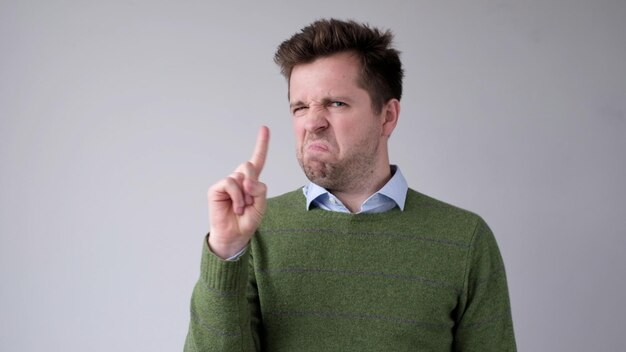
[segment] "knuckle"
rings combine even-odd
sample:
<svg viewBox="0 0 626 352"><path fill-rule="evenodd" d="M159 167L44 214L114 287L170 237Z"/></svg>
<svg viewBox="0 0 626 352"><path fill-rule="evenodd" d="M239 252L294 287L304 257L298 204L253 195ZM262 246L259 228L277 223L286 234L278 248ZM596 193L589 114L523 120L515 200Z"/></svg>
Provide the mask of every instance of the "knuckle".
<svg viewBox="0 0 626 352"><path fill-rule="evenodd" d="M225 181L229 186L234 184L240 186L245 178L245 176L243 173L239 172L234 172L225 178Z"/></svg>
<svg viewBox="0 0 626 352"><path fill-rule="evenodd" d="M250 161L248 161L242 164L242 170L248 175L249 175L254 172L255 167L253 163Z"/></svg>
<svg viewBox="0 0 626 352"><path fill-rule="evenodd" d="M237 168L236 172L242 175L242 177L255 177L256 173L256 168L254 164L250 161L248 161L243 163Z"/></svg>
<svg viewBox="0 0 626 352"><path fill-rule="evenodd" d="M210 186L207 192L209 196L217 191L222 188L222 182L224 181L218 181L218 182Z"/></svg>

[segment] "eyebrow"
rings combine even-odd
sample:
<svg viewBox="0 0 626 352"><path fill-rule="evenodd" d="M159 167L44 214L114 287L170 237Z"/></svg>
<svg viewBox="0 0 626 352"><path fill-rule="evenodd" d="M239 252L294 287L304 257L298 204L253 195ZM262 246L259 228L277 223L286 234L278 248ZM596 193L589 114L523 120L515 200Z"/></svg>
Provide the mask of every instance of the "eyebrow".
<svg viewBox="0 0 626 352"><path fill-rule="evenodd" d="M290 103L289 106L291 108L303 106L306 105L301 101L295 101L297 102Z"/></svg>
<svg viewBox="0 0 626 352"><path fill-rule="evenodd" d="M338 96L332 97L325 97L321 99L321 103L325 105L332 102L339 101L348 103L352 103L353 100L347 97L343 96ZM306 106L307 104L299 100L289 104L290 108L298 107L302 106Z"/></svg>

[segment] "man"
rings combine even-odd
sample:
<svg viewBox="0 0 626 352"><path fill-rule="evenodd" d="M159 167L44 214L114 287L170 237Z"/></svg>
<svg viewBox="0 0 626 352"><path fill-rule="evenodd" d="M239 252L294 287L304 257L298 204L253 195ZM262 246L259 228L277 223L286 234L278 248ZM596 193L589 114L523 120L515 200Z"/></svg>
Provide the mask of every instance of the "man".
<svg viewBox="0 0 626 352"><path fill-rule="evenodd" d="M310 25L279 46L275 59L287 79L298 161L311 183L300 189L266 201L266 186L258 180L268 151L269 130L262 126L252 158L238 167L234 173L212 186L208 192L211 228L204 246L200 278L192 297L191 320L185 351L512 351L516 350L505 274L495 239L482 218L409 189L398 167L389 164L388 140L398 122L403 74L398 52L391 47L392 34L353 22L322 20Z"/></svg>

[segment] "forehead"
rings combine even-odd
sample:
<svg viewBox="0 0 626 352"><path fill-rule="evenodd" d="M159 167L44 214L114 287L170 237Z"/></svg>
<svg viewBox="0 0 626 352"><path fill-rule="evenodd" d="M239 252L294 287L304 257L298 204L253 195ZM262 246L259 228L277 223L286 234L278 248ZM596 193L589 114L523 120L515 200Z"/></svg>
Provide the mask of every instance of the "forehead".
<svg viewBox="0 0 626 352"><path fill-rule="evenodd" d="M361 65L359 59L353 53L338 53L330 56L319 58L309 63L296 65L292 70L289 83L289 93L290 99L297 99L312 98L316 96L332 94L346 94L356 90L363 90L358 84L360 76Z"/></svg>

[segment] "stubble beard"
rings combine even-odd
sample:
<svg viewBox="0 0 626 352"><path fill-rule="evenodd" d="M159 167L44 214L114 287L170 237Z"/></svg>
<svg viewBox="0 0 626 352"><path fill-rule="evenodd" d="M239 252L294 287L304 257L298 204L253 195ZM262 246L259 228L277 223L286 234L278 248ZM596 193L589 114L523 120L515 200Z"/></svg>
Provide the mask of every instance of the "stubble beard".
<svg viewBox="0 0 626 352"><path fill-rule="evenodd" d="M371 177L375 169L376 163L376 157L379 147L379 143L378 139L365 137L357 144L352 152L341 159L334 162L327 162L319 160L315 157L307 156L303 150L297 151L297 158L300 165L307 178L312 182L330 191L336 191L345 192L354 190L363 186ZM304 143L303 149L308 144Z"/></svg>

